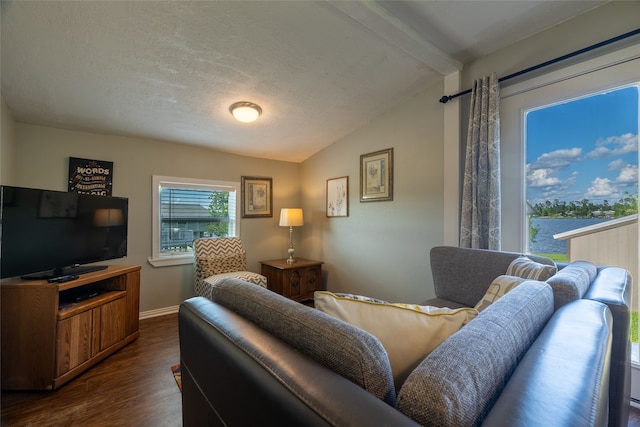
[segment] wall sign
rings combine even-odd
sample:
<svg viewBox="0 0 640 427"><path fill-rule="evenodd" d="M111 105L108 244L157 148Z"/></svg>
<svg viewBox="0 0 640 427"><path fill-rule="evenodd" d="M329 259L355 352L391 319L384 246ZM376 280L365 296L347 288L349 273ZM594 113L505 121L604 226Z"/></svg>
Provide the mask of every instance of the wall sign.
<svg viewBox="0 0 640 427"><path fill-rule="evenodd" d="M113 162L87 159L69 157L69 170L68 191L83 194L87 194L107 196L111 196L112 192Z"/></svg>

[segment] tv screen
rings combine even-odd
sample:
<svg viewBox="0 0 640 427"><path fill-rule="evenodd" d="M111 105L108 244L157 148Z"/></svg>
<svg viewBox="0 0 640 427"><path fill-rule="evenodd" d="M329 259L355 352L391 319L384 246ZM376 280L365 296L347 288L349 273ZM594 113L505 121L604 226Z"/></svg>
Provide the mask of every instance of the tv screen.
<svg viewBox="0 0 640 427"><path fill-rule="evenodd" d="M87 264L127 256L128 198L111 197L56 191L6 186L0 187L2 203L0 214L1 221L0 260L0 274L1 278L21 276L26 279L42 279L97 270L106 266L83 266Z"/></svg>

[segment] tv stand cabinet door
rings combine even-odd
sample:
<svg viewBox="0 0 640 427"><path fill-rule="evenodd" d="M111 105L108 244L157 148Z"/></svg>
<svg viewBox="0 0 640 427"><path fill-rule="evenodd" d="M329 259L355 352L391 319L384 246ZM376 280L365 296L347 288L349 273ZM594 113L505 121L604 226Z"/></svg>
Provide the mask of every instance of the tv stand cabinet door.
<svg viewBox="0 0 640 427"><path fill-rule="evenodd" d="M117 343L121 342L126 338L125 327L126 323L127 303L126 298L121 298L103 305L95 310L99 312L99 317L93 320L97 326L94 331L99 334L99 341L96 337L95 341L99 342L98 352L102 351Z"/></svg>
<svg viewBox="0 0 640 427"><path fill-rule="evenodd" d="M55 377L59 377L65 373L85 362L93 356L93 349L92 328L94 316L96 310L89 310L72 317L59 321L57 328L57 357Z"/></svg>

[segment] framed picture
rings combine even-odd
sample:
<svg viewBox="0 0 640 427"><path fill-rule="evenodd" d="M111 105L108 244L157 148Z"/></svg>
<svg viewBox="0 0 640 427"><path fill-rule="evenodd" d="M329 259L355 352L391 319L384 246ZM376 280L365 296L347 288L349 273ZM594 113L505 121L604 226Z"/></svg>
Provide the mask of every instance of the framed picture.
<svg viewBox="0 0 640 427"><path fill-rule="evenodd" d="M383 150L361 155L360 158L360 202L389 201L393 200L393 148Z"/></svg>
<svg viewBox="0 0 640 427"><path fill-rule="evenodd" d="M110 161L106 161L69 157L68 192L75 192L79 194L86 194L108 196L112 195L113 168L114 164Z"/></svg>
<svg viewBox="0 0 640 427"><path fill-rule="evenodd" d="M241 177L242 195L241 214L242 218L272 217L273 213L272 206L272 178L248 177Z"/></svg>
<svg viewBox="0 0 640 427"><path fill-rule="evenodd" d="M330 179L327 180L326 203L326 217L347 217L349 214L348 176Z"/></svg>

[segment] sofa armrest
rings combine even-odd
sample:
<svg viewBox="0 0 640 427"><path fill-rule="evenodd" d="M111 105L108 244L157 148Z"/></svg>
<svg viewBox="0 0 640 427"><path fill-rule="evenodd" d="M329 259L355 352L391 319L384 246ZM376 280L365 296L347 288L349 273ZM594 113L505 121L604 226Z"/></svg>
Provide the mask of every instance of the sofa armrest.
<svg viewBox="0 0 640 427"><path fill-rule="evenodd" d="M627 270L616 267L599 268L598 274L590 286L583 298L598 301L607 305L611 311L613 318L613 337L611 367L610 409L609 426L624 427L628 426L630 396L631 392L631 355L630 332L631 313L630 313L632 278Z"/></svg>
<svg viewBox="0 0 640 427"><path fill-rule="evenodd" d="M558 309L525 355L484 422L484 426L528 427L533 426L606 426L608 417L609 368L612 340L612 315L606 305L585 299L572 302Z"/></svg>
<svg viewBox="0 0 640 427"><path fill-rule="evenodd" d="M339 425L372 425L417 426L414 422L397 410L350 381L311 359L228 308L201 297L196 297L183 302L179 312L179 327L182 377L183 423L185 427L205 425L295 425L316 426Z"/></svg>

